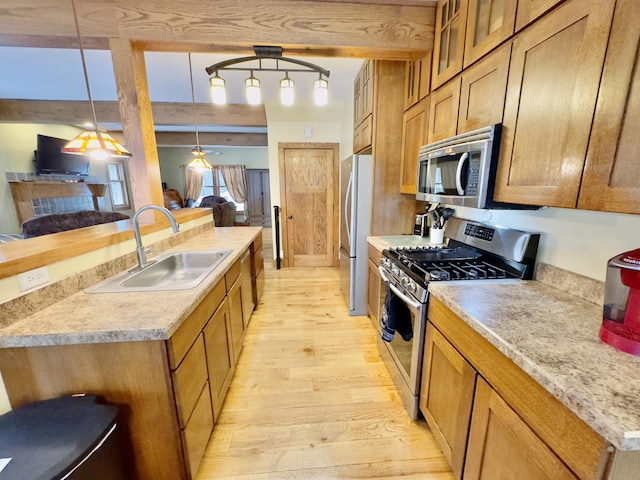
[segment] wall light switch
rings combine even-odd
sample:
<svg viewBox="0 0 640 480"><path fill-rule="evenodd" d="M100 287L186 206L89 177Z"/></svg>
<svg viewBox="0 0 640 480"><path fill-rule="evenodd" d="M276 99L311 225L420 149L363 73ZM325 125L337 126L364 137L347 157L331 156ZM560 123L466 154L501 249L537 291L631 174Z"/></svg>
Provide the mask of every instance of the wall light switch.
<svg viewBox="0 0 640 480"><path fill-rule="evenodd" d="M311 126L308 126L304 127L304 137L307 138L311 138L312 136L312 128Z"/></svg>
<svg viewBox="0 0 640 480"><path fill-rule="evenodd" d="M21 291L27 290L43 284L50 280L47 267L42 267L25 272L18 275L19 286Z"/></svg>

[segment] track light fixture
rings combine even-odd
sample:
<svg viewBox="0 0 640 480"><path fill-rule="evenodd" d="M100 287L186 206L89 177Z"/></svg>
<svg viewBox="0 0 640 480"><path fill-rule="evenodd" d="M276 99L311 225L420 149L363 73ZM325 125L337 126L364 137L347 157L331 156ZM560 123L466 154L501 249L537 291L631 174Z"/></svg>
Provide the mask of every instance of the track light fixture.
<svg viewBox="0 0 640 480"><path fill-rule="evenodd" d="M328 83L329 71L311 63L282 56L282 48L275 46L254 46L254 56L226 60L210 66L205 69L210 76L210 84L212 103L219 105L226 104L226 84L224 79L219 76L220 71L229 70L250 72L250 76L245 81L245 87L247 102L252 105L257 105L261 103L260 81L254 77L254 71L268 71L285 72L285 76L280 82L280 88L281 104L291 106L294 102L294 82L289 76L290 72L311 73L318 73L319 77L314 83L314 103L319 106L328 104ZM259 65L250 68L234 67L234 65L254 61ZM274 62L274 67L263 66L263 62L267 63L268 60ZM283 62L295 65L285 68L280 66Z"/></svg>

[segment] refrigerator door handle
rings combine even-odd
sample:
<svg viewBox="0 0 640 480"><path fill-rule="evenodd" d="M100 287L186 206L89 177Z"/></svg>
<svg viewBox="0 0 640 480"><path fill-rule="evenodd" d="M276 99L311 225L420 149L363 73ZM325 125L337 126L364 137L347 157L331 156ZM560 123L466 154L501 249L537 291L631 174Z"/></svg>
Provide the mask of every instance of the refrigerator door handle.
<svg viewBox="0 0 640 480"><path fill-rule="evenodd" d="M347 235L348 245L351 246L351 236L350 225L349 207L351 204L351 192L353 181L353 172L350 172L349 179L346 192L344 206L344 219ZM351 254L351 252L348 253Z"/></svg>

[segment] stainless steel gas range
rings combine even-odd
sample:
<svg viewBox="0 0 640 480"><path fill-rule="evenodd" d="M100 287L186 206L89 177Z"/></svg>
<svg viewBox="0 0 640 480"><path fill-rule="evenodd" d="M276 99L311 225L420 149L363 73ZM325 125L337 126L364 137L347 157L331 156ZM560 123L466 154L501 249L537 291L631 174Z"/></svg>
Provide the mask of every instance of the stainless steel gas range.
<svg viewBox="0 0 640 480"><path fill-rule="evenodd" d="M539 239L539 235L508 228L498 227L452 217L446 225L447 245L441 246L395 248L384 250L379 270L386 287L383 312L381 316L381 334L378 340L379 350L411 418L417 417L423 351L427 317L428 295L428 283L435 281L482 281L509 282L532 278Z"/></svg>

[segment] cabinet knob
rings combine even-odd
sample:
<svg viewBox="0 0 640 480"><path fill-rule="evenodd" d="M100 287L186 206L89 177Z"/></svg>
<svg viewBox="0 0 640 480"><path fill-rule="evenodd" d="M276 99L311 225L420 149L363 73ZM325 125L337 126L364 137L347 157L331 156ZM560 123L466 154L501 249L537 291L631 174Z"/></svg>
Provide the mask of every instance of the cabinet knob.
<svg viewBox="0 0 640 480"><path fill-rule="evenodd" d="M288 218L286 219L292 220L293 218L294 217L290 215L286 217Z"/></svg>

